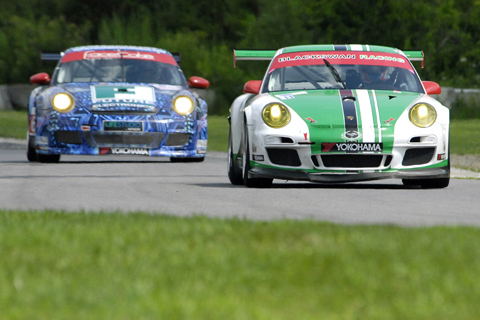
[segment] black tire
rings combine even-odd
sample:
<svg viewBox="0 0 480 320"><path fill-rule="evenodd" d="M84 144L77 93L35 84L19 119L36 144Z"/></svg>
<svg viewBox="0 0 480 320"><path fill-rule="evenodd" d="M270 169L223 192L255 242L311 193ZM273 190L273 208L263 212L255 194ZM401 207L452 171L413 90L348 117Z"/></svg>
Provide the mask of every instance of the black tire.
<svg viewBox="0 0 480 320"><path fill-rule="evenodd" d="M171 157L170 160L170 162L175 163L196 163L203 162L205 158L206 157L182 157L184 158L178 157Z"/></svg>
<svg viewBox="0 0 480 320"><path fill-rule="evenodd" d="M251 178L247 175L250 169L250 155L249 146L248 131L246 126L245 128L245 133L244 146L242 158L243 166L242 170L244 185L248 187L257 188L268 188L272 186L273 179L269 178Z"/></svg>
<svg viewBox="0 0 480 320"><path fill-rule="evenodd" d="M30 135L27 135L27 150L26 154L28 161L32 162L36 162L38 161L37 154L35 148L35 143L34 138L31 138Z"/></svg>
<svg viewBox="0 0 480 320"><path fill-rule="evenodd" d="M58 163L60 160L60 155L58 154L41 154L37 153L37 158L39 162L44 163Z"/></svg>
<svg viewBox="0 0 480 320"><path fill-rule="evenodd" d="M234 185L243 185L244 183L241 169L237 164L235 159L234 159L232 143L232 137L231 126L229 131L228 148L228 175L230 182Z"/></svg>

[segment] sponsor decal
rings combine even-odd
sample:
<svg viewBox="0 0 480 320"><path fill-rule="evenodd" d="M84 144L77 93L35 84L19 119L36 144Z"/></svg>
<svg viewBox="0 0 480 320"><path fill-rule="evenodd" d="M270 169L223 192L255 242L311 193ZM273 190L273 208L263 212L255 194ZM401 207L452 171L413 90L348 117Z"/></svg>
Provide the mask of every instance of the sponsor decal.
<svg viewBox="0 0 480 320"><path fill-rule="evenodd" d="M158 52L135 51L115 50L89 50L87 51L73 51L66 53L63 57L61 61L62 63L79 60L100 59L129 59L144 60L153 61L177 65L176 61L170 54Z"/></svg>
<svg viewBox="0 0 480 320"><path fill-rule="evenodd" d="M153 54L137 52L119 51L85 51L83 59L122 59L120 58L129 59L154 60L156 59Z"/></svg>
<svg viewBox="0 0 480 320"><path fill-rule="evenodd" d="M342 143L322 143L321 148L322 152L358 152L362 151L379 152L383 152L383 143L363 143L347 142Z"/></svg>
<svg viewBox="0 0 480 320"><path fill-rule="evenodd" d="M252 155L254 161L264 161L264 156L262 155L254 155L256 154Z"/></svg>
<svg viewBox="0 0 480 320"><path fill-rule="evenodd" d="M207 141L209 140L197 140L197 147L206 148L207 148Z"/></svg>
<svg viewBox="0 0 480 320"><path fill-rule="evenodd" d="M141 148L111 148L111 153L117 155L149 155L149 149Z"/></svg>
<svg viewBox="0 0 480 320"><path fill-rule="evenodd" d="M387 124L396 119L392 118L391 118L389 119L384 121L384 123L388 123Z"/></svg>
<svg viewBox="0 0 480 320"><path fill-rule="evenodd" d="M304 133L304 137L307 142L308 138L307 140L308 137L308 133Z"/></svg>
<svg viewBox="0 0 480 320"><path fill-rule="evenodd" d="M277 95L275 96L278 98L282 100L287 100L296 98L295 97L295 95L307 94L307 92L306 91L302 91L300 92L296 92L287 94Z"/></svg>
<svg viewBox="0 0 480 320"><path fill-rule="evenodd" d="M351 130L346 132L345 132L341 135L342 139L346 140L347 141L356 141L362 138L362 134L357 131L353 130Z"/></svg>
<svg viewBox="0 0 480 320"><path fill-rule="evenodd" d="M309 117L305 119L308 120L312 123L317 123L317 121Z"/></svg>
<svg viewBox="0 0 480 320"><path fill-rule="evenodd" d="M329 59L327 60L333 59L337 60L338 59L355 59L357 55L353 54L307 54L303 55L299 55L282 57L278 59L278 62L296 61L301 60L318 60Z"/></svg>
<svg viewBox="0 0 480 320"><path fill-rule="evenodd" d="M359 57L362 60L373 60L388 61L392 61L401 63L405 63L405 59L399 57L384 55L364 55L360 54Z"/></svg>
<svg viewBox="0 0 480 320"><path fill-rule="evenodd" d="M136 86L123 86L119 87L111 86L91 86L92 96L92 102L113 103L130 103L135 102L135 104L152 104L155 100L154 90L152 87Z"/></svg>
<svg viewBox="0 0 480 320"><path fill-rule="evenodd" d="M117 131L142 132L143 130L143 122L139 121L109 121L105 120L107 121L103 121L104 131Z"/></svg>
<svg viewBox="0 0 480 320"><path fill-rule="evenodd" d="M400 54L380 52L375 52L361 53L344 50L340 50L347 48L338 47L339 51L326 51L283 53L273 59L269 71L269 73L276 69L290 66L307 65L315 65L324 63L323 59L327 59L332 65L339 64L378 65L399 67L407 69L413 72L412 66L408 63L406 58Z"/></svg>
<svg viewBox="0 0 480 320"><path fill-rule="evenodd" d="M437 156L437 160L441 161L439 160L445 160L447 159L446 154L438 154Z"/></svg>

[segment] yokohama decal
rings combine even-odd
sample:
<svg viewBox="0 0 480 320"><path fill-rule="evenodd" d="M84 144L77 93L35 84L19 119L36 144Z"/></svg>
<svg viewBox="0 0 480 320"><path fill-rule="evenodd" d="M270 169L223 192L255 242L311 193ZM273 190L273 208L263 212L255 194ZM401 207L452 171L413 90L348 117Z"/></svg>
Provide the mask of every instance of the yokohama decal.
<svg viewBox="0 0 480 320"><path fill-rule="evenodd" d="M358 151L366 152L370 151L371 152L383 152L383 143L359 143L347 142L345 143L322 143L321 147L323 152L360 152Z"/></svg>

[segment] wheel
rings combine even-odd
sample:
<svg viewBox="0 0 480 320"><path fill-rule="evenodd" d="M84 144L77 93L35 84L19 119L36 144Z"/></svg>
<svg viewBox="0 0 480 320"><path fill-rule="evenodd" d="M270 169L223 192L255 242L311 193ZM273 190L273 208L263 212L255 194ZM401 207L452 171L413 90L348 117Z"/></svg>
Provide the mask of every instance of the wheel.
<svg viewBox="0 0 480 320"><path fill-rule="evenodd" d="M244 183L241 169L237 164L233 154L232 137L231 126L229 131L228 148L228 175L230 182L234 185L243 185Z"/></svg>
<svg viewBox="0 0 480 320"><path fill-rule="evenodd" d="M37 158L39 162L44 163L58 163L60 160L60 155L58 154L41 154L37 153Z"/></svg>
<svg viewBox="0 0 480 320"><path fill-rule="evenodd" d="M171 157L170 160L170 162L175 163L194 163L203 162L205 158L206 157Z"/></svg>
<svg viewBox="0 0 480 320"><path fill-rule="evenodd" d="M35 142L34 138L31 138L30 135L27 135L27 151L26 153L28 161L33 162L34 162L38 161L37 154L35 148Z"/></svg>
<svg viewBox="0 0 480 320"><path fill-rule="evenodd" d="M271 187L273 179L267 178L251 178L247 175L250 169L250 157L249 146L248 131L246 126L245 129L245 140L242 158L243 168L242 172L243 176L244 185L248 187L259 188L267 188Z"/></svg>

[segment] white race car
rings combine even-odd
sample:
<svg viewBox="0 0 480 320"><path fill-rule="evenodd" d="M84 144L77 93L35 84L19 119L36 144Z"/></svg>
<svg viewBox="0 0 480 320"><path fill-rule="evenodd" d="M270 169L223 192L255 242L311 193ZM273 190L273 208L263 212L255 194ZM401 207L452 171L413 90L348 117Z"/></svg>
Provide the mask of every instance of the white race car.
<svg viewBox="0 0 480 320"><path fill-rule="evenodd" d="M228 175L232 185L244 184L248 187L269 187L274 179L307 181L329 183L362 181L392 178L401 178L404 185L416 185L426 188L443 188L448 186L450 178L449 143L449 110L429 95L441 93L441 87L435 82L421 81L411 61L423 61L423 53L419 51L402 51L389 47L366 45L307 45L283 48L277 51L265 50L234 50L234 60L271 60L263 81L257 80L248 81L243 88L244 94L235 99L230 110L230 121Z"/></svg>

